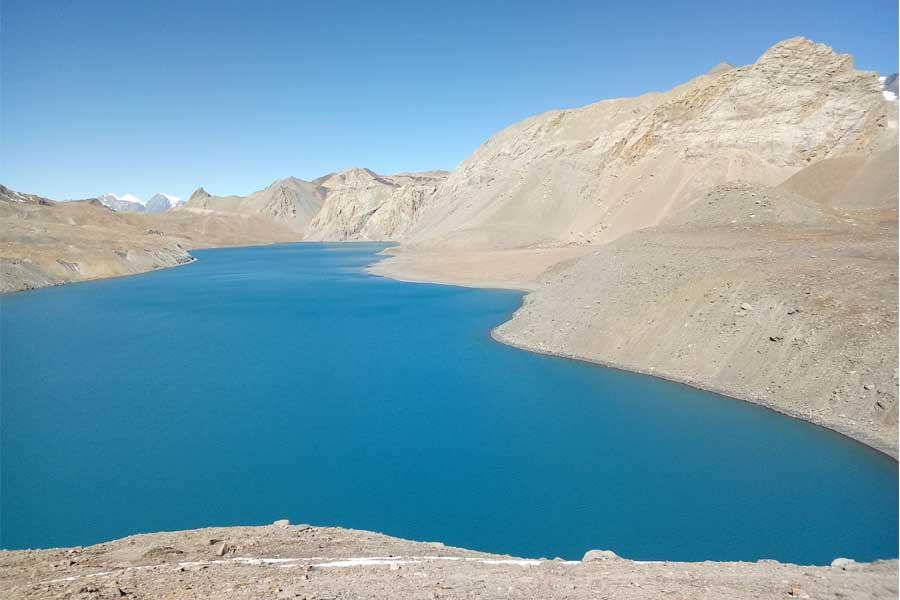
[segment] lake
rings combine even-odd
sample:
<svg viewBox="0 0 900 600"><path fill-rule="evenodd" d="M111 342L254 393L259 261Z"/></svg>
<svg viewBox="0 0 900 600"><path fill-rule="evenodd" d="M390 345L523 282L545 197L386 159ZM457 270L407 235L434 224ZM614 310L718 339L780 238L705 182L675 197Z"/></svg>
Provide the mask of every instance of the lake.
<svg viewBox="0 0 900 600"><path fill-rule="evenodd" d="M521 556L579 558L588 548L610 549L633 560L776 560L823 565L840 556L866 560L898 557L898 478L896 461L830 431L745 403L655 378L518 350L492 341L490 331L520 306L521 293L391 281L365 274L383 244L296 244L277 246L197 251L191 265L139 275L2 296L2 431L0 548L85 545L134 533L218 525L268 524L277 519L380 531L395 536Z"/></svg>

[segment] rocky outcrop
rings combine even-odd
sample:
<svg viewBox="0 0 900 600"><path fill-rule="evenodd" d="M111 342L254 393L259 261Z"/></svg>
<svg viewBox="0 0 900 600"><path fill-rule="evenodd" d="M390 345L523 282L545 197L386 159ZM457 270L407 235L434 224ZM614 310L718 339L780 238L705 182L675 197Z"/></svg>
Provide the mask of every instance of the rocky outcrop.
<svg viewBox="0 0 900 600"><path fill-rule="evenodd" d="M868 154L886 148L886 124L896 109L883 100L877 74L853 70L852 57L836 53L826 46L798 37L775 45L754 64L739 68L720 67L666 93L652 93L636 98L603 101L580 109L553 111L525 120L493 136L455 170L428 203L403 242L416 246L492 248L604 243L641 228L658 224L669 214L692 204L717 184L740 180L774 186L812 162L847 153Z"/></svg>
<svg viewBox="0 0 900 600"><path fill-rule="evenodd" d="M321 210L311 223L306 239L324 241L366 240L375 241L396 240L402 238L417 220L420 209L435 193L448 174L442 171L381 176L368 169L355 168L328 175L314 181L326 191L325 201Z"/></svg>

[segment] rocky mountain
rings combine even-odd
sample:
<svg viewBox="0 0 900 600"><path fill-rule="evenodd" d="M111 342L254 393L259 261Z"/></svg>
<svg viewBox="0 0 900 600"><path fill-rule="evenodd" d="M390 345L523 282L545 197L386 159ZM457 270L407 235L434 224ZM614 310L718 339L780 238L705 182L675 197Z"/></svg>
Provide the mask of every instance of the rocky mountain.
<svg viewBox="0 0 900 600"><path fill-rule="evenodd" d="M258 244L297 241L297 232L266 218L250 215L196 214L189 211L171 210L161 214L150 214L139 211L115 211L97 199L56 202L36 195L20 193L0 185L0 293L93 279L133 274L184 263L192 260L186 250L199 247Z"/></svg>
<svg viewBox="0 0 900 600"><path fill-rule="evenodd" d="M180 209L201 213L235 214L261 217L287 227L302 236L307 230L309 223L321 208L324 198L324 191L317 184L292 177L277 180L264 189L247 196L213 196L201 188L197 189Z"/></svg>
<svg viewBox="0 0 900 600"><path fill-rule="evenodd" d="M292 177L276 181L267 188L246 196L214 196L202 188L197 189L181 209L201 213L256 215L288 226L304 239L313 241L380 240L398 240L407 232L416 220L420 209L434 193L447 176L446 172L403 173L384 177L366 168L352 168L323 176L311 182Z"/></svg>
<svg viewBox="0 0 900 600"><path fill-rule="evenodd" d="M307 239L336 241L351 240L400 240L417 220L420 209L435 193L449 174L443 171L436 171L417 173L405 173L389 176L381 176L368 169L352 168L347 170L327 175L314 181L324 192L325 199L321 210L311 222Z"/></svg>
<svg viewBox="0 0 900 600"><path fill-rule="evenodd" d="M121 197L111 193L107 193L96 197L99 202L117 212L145 212L145 205L136 197L130 194L126 194Z"/></svg>
<svg viewBox="0 0 900 600"><path fill-rule="evenodd" d="M161 193L157 193L149 199L145 206L145 211L149 213L156 214L163 213L183 203L179 197Z"/></svg>
<svg viewBox="0 0 900 600"><path fill-rule="evenodd" d="M131 211L117 212L97 199L56 202L34 195L18 193L0 185L0 293L77 281L137 273L163 267L169 267L190 261L190 256L178 242L149 227L146 215Z"/></svg>
<svg viewBox="0 0 900 600"><path fill-rule="evenodd" d="M664 93L649 93L636 98L608 100L577 109L553 111L527 119L496 134L464 161L429 199L403 241L419 247L511 248L605 243L632 231L660 223L668 214L694 203L715 185L738 180L767 185L777 184L810 163L845 153L869 154L884 147L889 110L876 74L854 70L851 57L800 37L776 44L751 65L738 68L721 65L706 74Z"/></svg>

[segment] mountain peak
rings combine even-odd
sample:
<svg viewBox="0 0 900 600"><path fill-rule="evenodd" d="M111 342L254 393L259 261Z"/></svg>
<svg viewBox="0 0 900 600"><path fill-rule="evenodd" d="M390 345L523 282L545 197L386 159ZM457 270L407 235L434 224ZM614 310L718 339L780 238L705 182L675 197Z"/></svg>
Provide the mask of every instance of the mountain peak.
<svg viewBox="0 0 900 600"><path fill-rule="evenodd" d="M210 197L210 194L201 186L194 191L189 198L189 202L194 200L199 199Z"/></svg>
<svg viewBox="0 0 900 600"><path fill-rule="evenodd" d="M829 45L817 43L804 37L793 37L777 43L768 49L756 62L756 66L766 66L771 65L775 68L783 69L789 66L830 73L836 70L850 70L853 66L853 58L848 54L838 54Z"/></svg>
<svg viewBox="0 0 900 600"><path fill-rule="evenodd" d="M160 213L169 210L182 203L179 197L162 193L157 193L149 199L146 204L146 211L152 213Z"/></svg>

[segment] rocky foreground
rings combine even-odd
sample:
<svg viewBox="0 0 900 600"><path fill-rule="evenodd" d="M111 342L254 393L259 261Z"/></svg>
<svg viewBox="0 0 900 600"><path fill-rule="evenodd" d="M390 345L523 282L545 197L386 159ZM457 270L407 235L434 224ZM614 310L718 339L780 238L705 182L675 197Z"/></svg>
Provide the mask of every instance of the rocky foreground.
<svg viewBox="0 0 900 600"><path fill-rule="evenodd" d="M204 599L499 598L585 598L730 598L835 598L848 599L897 598L897 560L860 564L842 558L825 567L798 566L768 561L752 563L718 563L636 562L619 558L611 551L589 551L582 561L513 558L447 547L439 543L413 542L364 531L294 525L281 521L266 527L217 528L134 536L85 548L0 552L0 588L8 600L29 599Z"/></svg>

